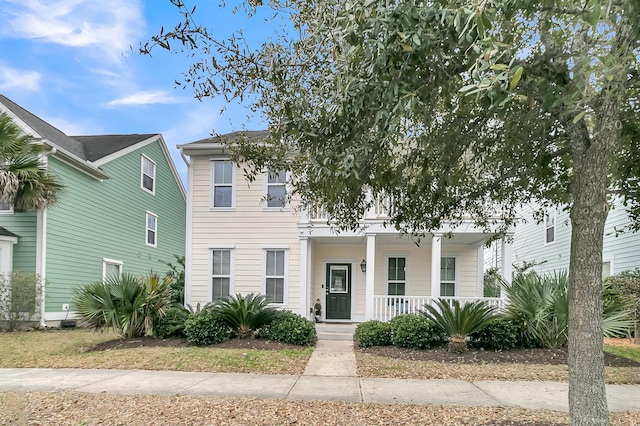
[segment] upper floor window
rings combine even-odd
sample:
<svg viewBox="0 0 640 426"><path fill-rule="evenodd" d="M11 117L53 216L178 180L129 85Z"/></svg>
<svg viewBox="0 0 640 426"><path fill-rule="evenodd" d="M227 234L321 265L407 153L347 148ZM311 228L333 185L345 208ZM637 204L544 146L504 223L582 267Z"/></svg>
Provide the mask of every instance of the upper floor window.
<svg viewBox="0 0 640 426"><path fill-rule="evenodd" d="M229 297L232 288L232 250L228 249L213 249L211 252L212 265L211 276L212 301L223 298Z"/></svg>
<svg viewBox="0 0 640 426"><path fill-rule="evenodd" d="M155 193L155 187L156 165L151 159L142 154L141 167L141 187L146 190L153 194Z"/></svg>
<svg viewBox="0 0 640 426"><path fill-rule="evenodd" d="M286 256L287 252L286 250L266 250L265 253L266 260L265 281L265 295L270 303L279 304L284 304L285 301L287 262Z"/></svg>
<svg viewBox="0 0 640 426"><path fill-rule="evenodd" d="M282 208L286 206L286 170L268 170L267 175L266 205L269 208Z"/></svg>
<svg viewBox="0 0 640 426"><path fill-rule="evenodd" d="M406 295L406 280L405 276L406 266L406 258L402 257L390 257L388 260L388 295Z"/></svg>
<svg viewBox="0 0 640 426"><path fill-rule="evenodd" d="M214 161L212 164L213 173L212 190L212 203L211 207L216 208L230 208L234 206L234 167L232 161Z"/></svg>
<svg viewBox="0 0 640 426"><path fill-rule="evenodd" d="M147 211L146 216L146 245L154 247L158 246L157 245L157 215Z"/></svg>
<svg viewBox="0 0 640 426"><path fill-rule="evenodd" d="M556 212L555 208L550 210L545 213L545 244L548 244L554 242L556 238Z"/></svg>
<svg viewBox="0 0 640 426"><path fill-rule="evenodd" d="M451 297L455 296L456 268L456 257L441 257L441 267L440 276L441 280L440 289L440 296L447 297Z"/></svg>

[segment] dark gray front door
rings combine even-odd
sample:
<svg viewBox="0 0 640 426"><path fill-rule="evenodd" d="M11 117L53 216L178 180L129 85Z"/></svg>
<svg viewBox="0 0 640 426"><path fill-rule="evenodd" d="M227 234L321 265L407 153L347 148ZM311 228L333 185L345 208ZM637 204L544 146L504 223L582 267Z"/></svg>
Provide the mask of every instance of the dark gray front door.
<svg viewBox="0 0 640 426"><path fill-rule="evenodd" d="M350 280L351 274L351 264L327 264L326 273L326 283L325 287L326 295L326 319L351 319L351 284Z"/></svg>

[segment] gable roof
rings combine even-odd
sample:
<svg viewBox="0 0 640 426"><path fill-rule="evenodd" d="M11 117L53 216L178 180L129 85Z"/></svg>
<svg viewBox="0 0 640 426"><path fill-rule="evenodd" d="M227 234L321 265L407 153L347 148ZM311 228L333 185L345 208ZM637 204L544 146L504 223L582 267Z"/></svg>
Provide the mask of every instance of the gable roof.
<svg viewBox="0 0 640 426"><path fill-rule="evenodd" d="M235 139L246 138L250 140L259 140L266 139L269 134L269 130L249 130L245 131L237 131L225 134L220 135L216 135L211 137L199 140L186 144L180 145L177 147L193 147L198 145L209 144L218 144L222 142L226 142L231 141Z"/></svg>
<svg viewBox="0 0 640 426"><path fill-rule="evenodd" d="M132 146L138 143L158 135L156 134L132 134L128 135L100 135L78 136L71 137L76 140L83 146L85 158L89 161L94 162L107 156Z"/></svg>
<svg viewBox="0 0 640 426"><path fill-rule="evenodd" d="M35 134L41 138L51 142L55 144L57 148L60 148L82 159L86 159L82 145L80 142L68 136L61 131L15 103L4 96L0 94L0 102L16 116L21 121L29 127Z"/></svg>
<svg viewBox="0 0 640 426"><path fill-rule="evenodd" d="M185 189L161 134L96 135L74 136L69 136L32 113L0 94L0 112L6 112L21 127L24 132L41 139L46 144L55 149L51 154L73 165L88 174L99 179L108 179L109 175L102 170L100 166L143 145L159 140L163 151L170 165L174 177L185 197Z"/></svg>
<svg viewBox="0 0 640 426"><path fill-rule="evenodd" d="M250 131L237 131L222 135L218 135L177 146L185 155L219 155L224 154L227 142L243 138L250 140L265 140L269 134L269 130L254 130Z"/></svg>

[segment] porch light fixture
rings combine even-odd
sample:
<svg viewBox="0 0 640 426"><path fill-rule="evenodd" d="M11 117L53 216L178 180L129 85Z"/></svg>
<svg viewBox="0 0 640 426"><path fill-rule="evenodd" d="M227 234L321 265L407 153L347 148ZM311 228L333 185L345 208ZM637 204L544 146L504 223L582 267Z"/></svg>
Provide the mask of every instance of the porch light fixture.
<svg viewBox="0 0 640 426"><path fill-rule="evenodd" d="M364 273L365 271L366 273L366 261L364 258L360 264L361 271Z"/></svg>

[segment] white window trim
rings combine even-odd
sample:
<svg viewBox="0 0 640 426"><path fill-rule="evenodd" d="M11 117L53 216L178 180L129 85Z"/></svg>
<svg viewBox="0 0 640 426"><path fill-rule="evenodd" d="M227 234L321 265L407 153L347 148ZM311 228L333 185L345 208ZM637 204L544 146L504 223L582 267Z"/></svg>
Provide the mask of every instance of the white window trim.
<svg viewBox="0 0 640 426"><path fill-rule="evenodd" d="M156 182L156 172L157 166L156 162L151 159L145 155L141 153L141 176L140 185L143 190L155 196ZM153 183L153 190L150 190L144 187L143 183L144 181L144 161L145 159L153 164L153 176L151 176Z"/></svg>
<svg viewBox="0 0 640 426"><path fill-rule="evenodd" d="M236 206L236 164L228 159L213 159L209 162L211 163L210 168L210 210L217 211L231 211L235 210ZM232 194L231 207L215 207L214 204L215 172L215 163L230 162L232 166L232 180L231 184L232 190ZM226 186L227 184L223 184Z"/></svg>
<svg viewBox="0 0 640 426"><path fill-rule="evenodd" d="M102 276L103 281L107 278L106 275L106 268L107 264L111 264L119 266L119 278L123 277L122 276L123 270L123 262L119 260L116 260L107 258L103 258L102 261L103 261Z"/></svg>
<svg viewBox="0 0 640 426"><path fill-rule="evenodd" d="M386 292L388 296L390 296L388 293L390 280L388 276L389 266L389 262L390 258L405 258L405 278L404 282L405 286L405 296L409 295L409 283L408 274L409 266L408 268L409 262L409 256L405 254L389 254L385 256L385 278Z"/></svg>
<svg viewBox="0 0 640 426"><path fill-rule="evenodd" d="M442 289L440 286L440 292L441 296L439 297L457 297L458 291L457 292L458 287L459 273L459 261L458 256L452 255L441 254L441 262L443 258L455 258L455 280L453 281L454 289L454 296L442 296ZM443 280L442 274L440 274L440 285L444 283L451 283L452 281L447 280ZM438 266L441 267L441 264Z"/></svg>
<svg viewBox="0 0 640 426"><path fill-rule="evenodd" d="M14 213L14 208L12 203L9 203L9 209L0 209L0 215L13 215Z"/></svg>
<svg viewBox="0 0 640 426"><path fill-rule="evenodd" d="M157 247L158 239L158 215L155 214L149 211L146 211L145 220L145 244L150 247ZM148 224L149 216L153 216L155 219L155 229L148 228ZM155 237L154 242L153 244L149 243L148 236L148 232L151 230L155 232Z"/></svg>
<svg viewBox="0 0 640 426"><path fill-rule="evenodd" d="M557 212L555 208L545 211L544 218L544 224L543 229L544 233L543 237L544 245L548 245L553 244L557 241ZM547 216L550 216L552 214L553 216L553 241L547 241L547 229L552 228L547 225Z"/></svg>
<svg viewBox="0 0 640 426"><path fill-rule="evenodd" d="M226 245L208 245L208 274L207 299L209 302L213 302L213 250L224 250L230 252L230 264L229 287L229 295L232 296L235 294L235 284L234 286L235 278L235 251L234 246Z"/></svg>
<svg viewBox="0 0 640 426"><path fill-rule="evenodd" d="M612 276L615 275L614 264L614 260L613 256L603 256L602 262L604 266L604 263L609 262L610 270L610 275L608 276Z"/></svg>
<svg viewBox="0 0 640 426"><path fill-rule="evenodd" d="M262 278L262 294L266 294L266 281L267 277L266 273L267 255L267 251L284 251L284 264L283 297L283 303L270 303L270 306L279 307L288 307L288 299L289 277L290 273L289 268L289 248L283 248L282 246L274 245L275 246L265 247L263 249L262 274L261 272Z"/></svg>
<svg viewBox="0 0 640 426"><path fill-rule="evenodd" d="M282 207L268 207L268 188L270 185L268 181L269 175L269 169L266 169L263 175L263 192L264 196L263 203L263 209L266 211L290 211L290 207L289 200L285 199L285 205ZM290 193L289 179L290 175L289 171L285 171L285 183L283 184L285 188L285 196Z"/></svg>

